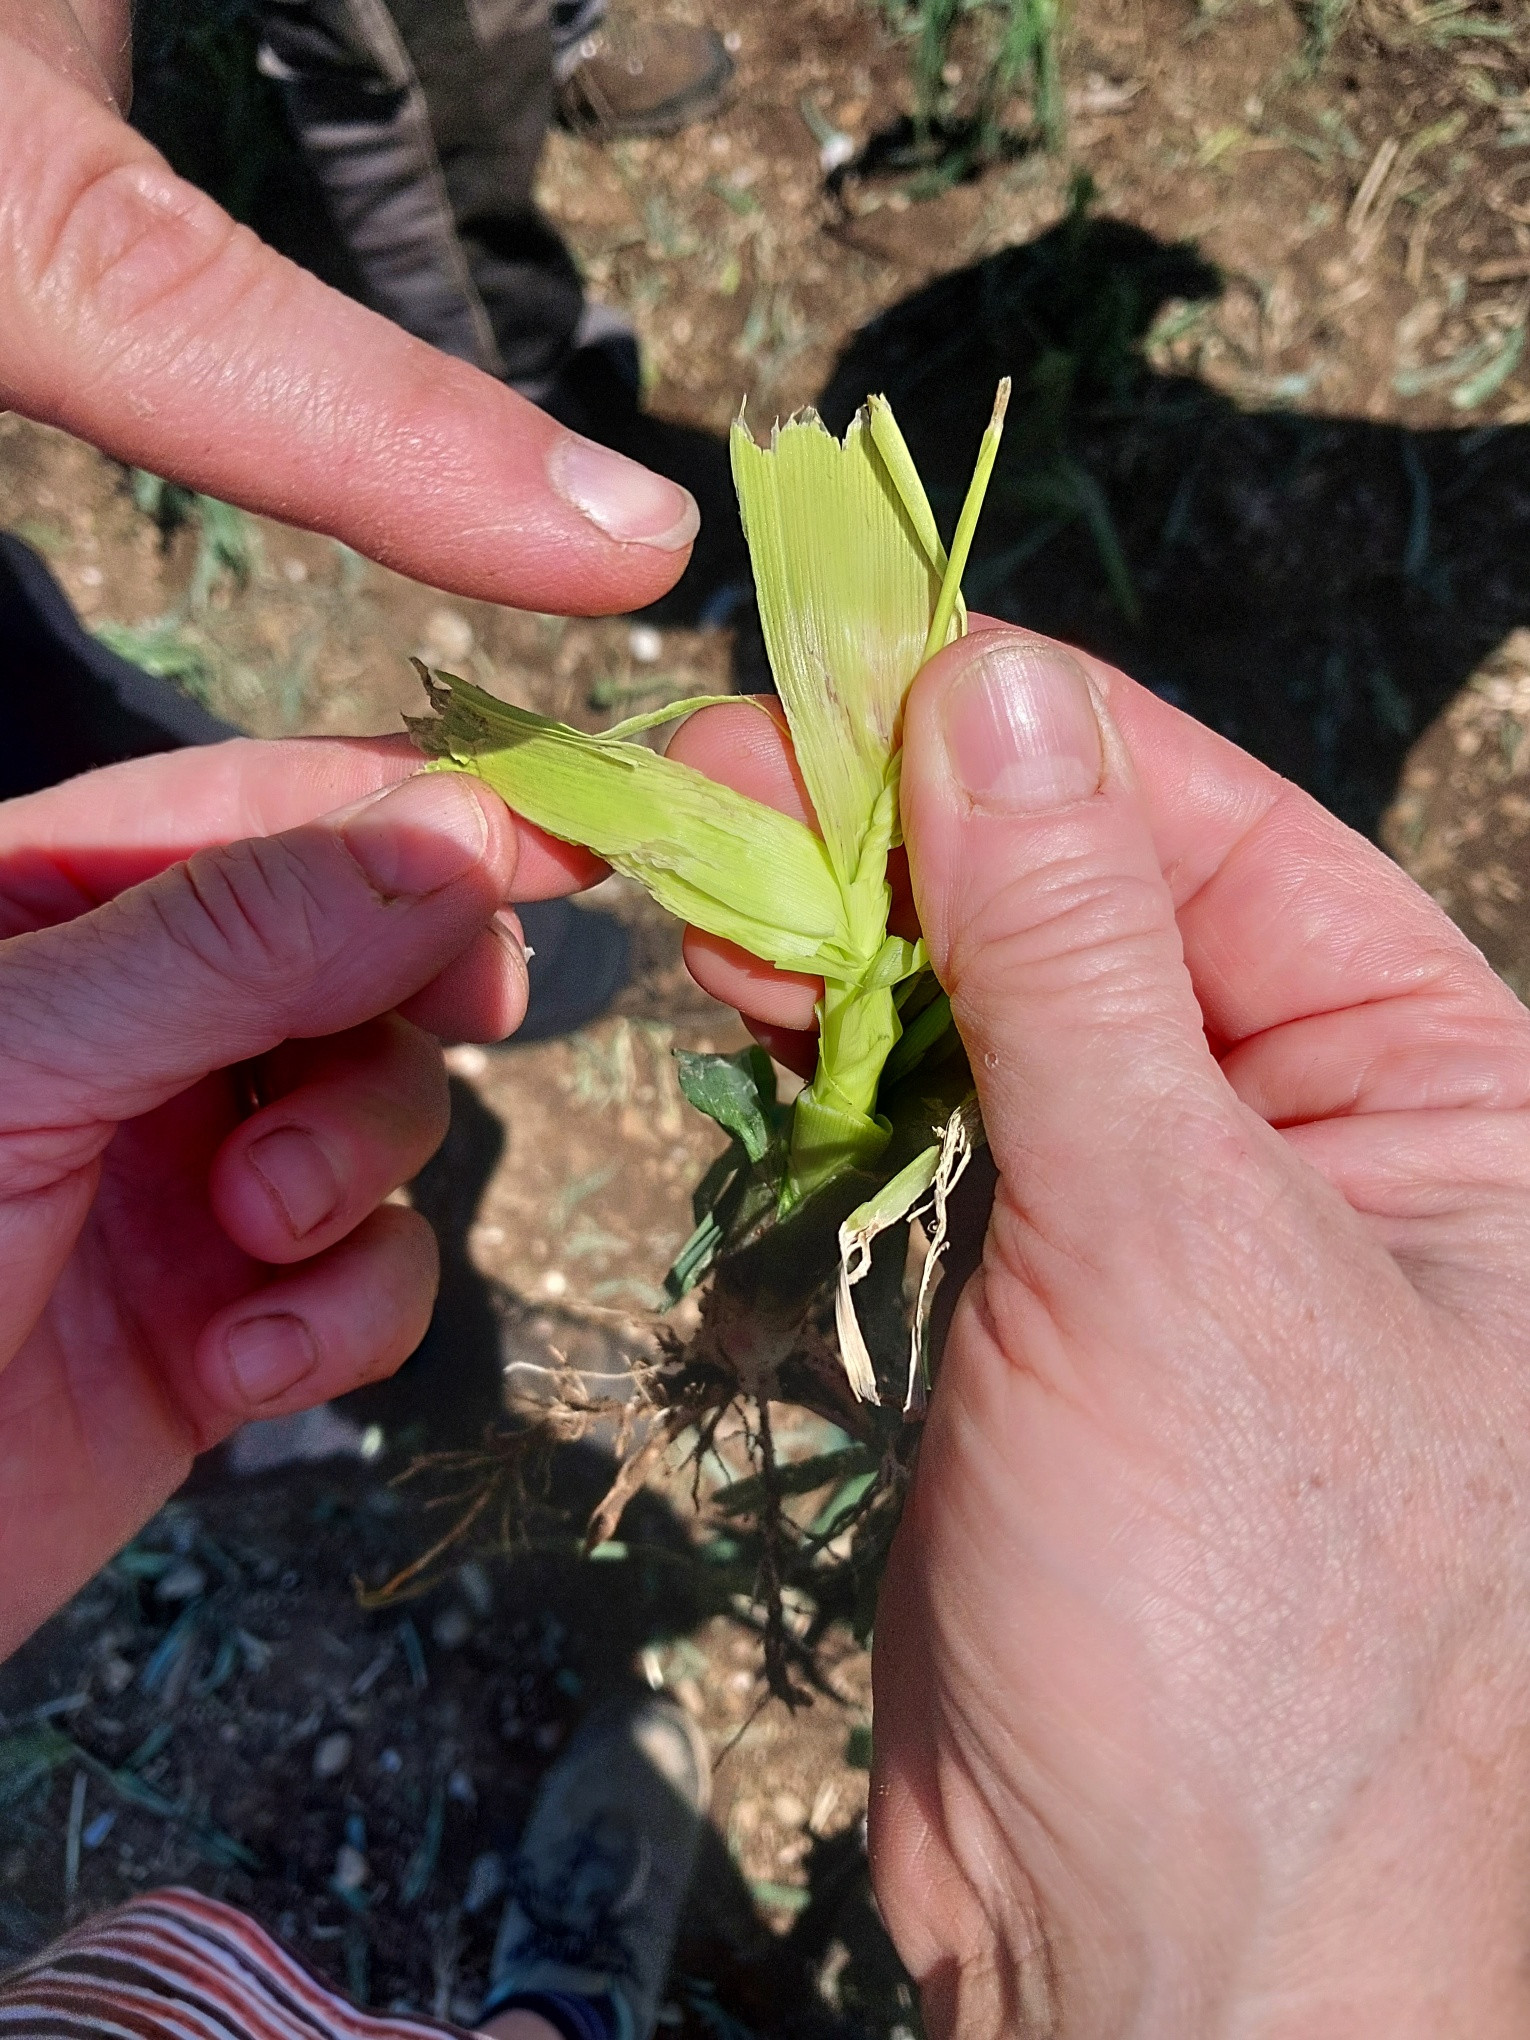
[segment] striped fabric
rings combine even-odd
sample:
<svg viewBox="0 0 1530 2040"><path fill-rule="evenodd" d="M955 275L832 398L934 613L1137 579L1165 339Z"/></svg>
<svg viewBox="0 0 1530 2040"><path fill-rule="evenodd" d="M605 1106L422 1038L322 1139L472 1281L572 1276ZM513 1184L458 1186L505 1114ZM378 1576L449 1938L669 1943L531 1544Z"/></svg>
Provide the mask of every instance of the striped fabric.
<svg viewBox="0 0 1530 2040"><path fill-rule="evenodd" d="M462 2034L464 2029L411 2015L368 2016L336 1996L241 1912L188 1890L172 1889L147 1895L90 1920L0 1980L0 2035L29 2040L422 2040Z"/></svg>

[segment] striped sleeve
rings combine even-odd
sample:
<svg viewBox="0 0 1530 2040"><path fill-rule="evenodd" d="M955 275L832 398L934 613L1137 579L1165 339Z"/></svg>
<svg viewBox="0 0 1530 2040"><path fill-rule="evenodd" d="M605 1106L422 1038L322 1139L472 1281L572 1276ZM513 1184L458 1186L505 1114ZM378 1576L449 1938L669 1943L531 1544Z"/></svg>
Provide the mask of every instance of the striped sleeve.
<svg viewBox="0 0 1530 2040"><path fill-rule="evenodd" d="M244 1914L190 1890L172 1889L144 1896L85 1923L0 1980L0 2040L208 2040L430 2040L462 2035L463 2029L415 2016L373 2016L358 2010L325 1986Z"/></svg>

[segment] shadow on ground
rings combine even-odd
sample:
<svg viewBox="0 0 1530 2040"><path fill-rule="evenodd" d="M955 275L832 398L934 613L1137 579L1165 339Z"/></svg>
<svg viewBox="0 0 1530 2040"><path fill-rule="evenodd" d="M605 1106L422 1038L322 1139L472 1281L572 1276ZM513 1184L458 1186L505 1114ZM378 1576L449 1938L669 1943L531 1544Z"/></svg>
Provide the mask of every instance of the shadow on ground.
<svg viewBox="0 0 1530 2040"><path fill-rule="evenodd" d="M966 586L972 604L1090 648L1260 756L1361 830L1374 835L1409 744L1513 628L1530 620L1530 428L1477 425L1426 430L1238 404L1194 377L1150 368L1142 344L1217 297L1223 280L1191 246L1166 244L1126 222L1090 216L1084 204L1038 239L938 279L866 325L844 351L819 404L826 421L841 431L870 391L890 397L945 530L951 529L998 378L1015 379L1010 421ZM243 0L219 0L211 14L182 0L153 0L140 27L136 119L183 171L300 262L355 295L357 280L285 127L273 89L253 68L254 25ZM748 621L736 636L739 684L767 684L757 627Z"/></svg>
<svg viewBox="0 0 1530 2040"><path fill-rule="evenodd" d="M794 1928L786 1935L771 1931L715 1826L706 1831L676 1966L675 1997L693 2030L737 2040L780 2033L801 2040L844 2040L887 2033L909 2017L910 1989L871 1898L862 1825L814 1843L806 1864L806 1902ZM451 1127L443 1147L411 1187L413 1202L432 1222L442 1250L442 1284L433 1321L423 1345L393 1380L350 1397L336 1407L360 1424L380 1426L399 1457L470 1449L504 1416L506 1380L535 1397L535 1376L550 1350L597 1381L603 1393L619 1392L629 1358L619 1331L606 1336L582 1314L526 1304L481 1275L467 1241L487 1183L513 1138L468 1085L453 1079ZM517 1529L530 1532L530 1550L504 1574L506 1596L567 1636L564 1688L576 1689L580 1706L629 1678L646 1645L669 1644L730 1611L733 1581L700 1562L687 1520L649 1489L638 1492L620 1523L621 1556L593 1564L578 1557L572 1535L610 1486L616 1463L600 1431L540 1463ZM835 2010L825 2003L819 1983L830 1960ZM426 1539L414 1514L416 1550Z"/></svg>
<svg viewBox="0 0 1530 2040"><path fill-rule="evenodd" d="M580 1556L577 1525L610 1482L615 1461L597 1441L565 1445L530 1481L515 1540L502 1546L489 1523L431 1571L427 1587L380 1602L375 1593L453 1521L473 1479L393 1483L423 1455L471 1449L501 1410L504 1373L546 1356L547 1326L472 1266L466 1237L507 1135L467 1086L454 1084L452 1133L413 1191L441 1234L445 1280L429 1338L395 1380L334 1407L386 1440L380 1457L294 1464L237 1479L215 1454L150 1526L0 1671L0 1967L81 1918L157 1884L188 1883L241 1905L359 2003L471 2022L483 1987L500 1903L484 1896L483 1856L513 1846L541 1776L583 1713L646 1669L689 1663L719 1686L731 1673L754 1685L758 1639L726 1624L737 1582L704 1561L687 1515L647 1488L628 1506L619 1544L593 1564ZM678 2038L845 2040L886 2033L907 2018L908 1989L872 1906L859 1825L815 1845L797 1933L773 1930L720 1833L707 1831L671 1985ZM570 1314L551 1334L581 1364L619 1373L622 1352ZM843 1747L840 1715L822 1708L828 1749ZM819 1987L832 1948L833 2005Z"/></svg>
<svg viewBox="0 0 1530 2040"><path fill-rule="evenodd" d="M819 405L827 423L841 430L869 391L889 396L945 531L951 530L999 377L1015 379L1009 423L965 586L971 605L1081 645L1116 664L1297 781L1353 826L1373 835L1409 744L1512 628L1530 620L1530 428L1481 426L1428 430L1238 405L1197 379L1150 369L1141 347L1160 315L1216 296L1221 279L1191 247L1167 245L1131 225L1077 213L1034 241L941 278L864 327L844 352Z"/></svg>

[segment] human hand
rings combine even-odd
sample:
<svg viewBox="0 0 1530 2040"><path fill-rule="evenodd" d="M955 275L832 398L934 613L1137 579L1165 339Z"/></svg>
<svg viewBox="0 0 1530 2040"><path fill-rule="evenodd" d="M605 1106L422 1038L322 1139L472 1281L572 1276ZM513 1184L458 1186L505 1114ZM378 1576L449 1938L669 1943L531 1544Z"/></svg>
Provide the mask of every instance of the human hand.
<svg viewBox="0 0 1530 2040"><path fill-rule="evenodd" d="M446 1082L435 1031L492 1040L514 1029L525 1010L525 960L506 898L541 898L589 879L593 861L518 825L495 798L465 775L416 775L418 754L402 740L221 744L123 764L0 806L0 1655L8 1651L119 1547L183 1479L192 1459L248 1418L294 1412L393 1371L423 1335L436 1287L436 1246L423 1218L383 1200L422 1165L446 1131Z"/></svg>
<svg viewBox="0 0 1530 2040"><path fill-rule="evenodd" d="M1530 1404L1523 1362L1530 1325L1530 1020L1445 916L1378 852L1236 749L1096 662L1007 630L945 650L916 683L907 713L902 805L918 913L970 1055L999 1181L982 1261L957 1303L878 1617L871 1845L878 1896L937 2036L1048 2035L1060 2040L1396 2040L1530 2031L1523 1868L1530 1839ZM700 974L786 1026L801 1026L812 987L770 982L702 949ZM791 801L780 746L756 733L749 790ZM687 747L715 770L724 710Z"/></svg>
<svg viewBox="0 0 1530 2040"><path fill-rule="evenodd" d="M669 589L684 565L697 528L697 508L685 489L561 427L501 384L417 341L275 254L174 173L117 115L129 78L126 8L120 0L0 0L0 405L63 427L120 459L288 522L325 532L417 579L463 594L531 609L593 614L644 606Z"/></svg>

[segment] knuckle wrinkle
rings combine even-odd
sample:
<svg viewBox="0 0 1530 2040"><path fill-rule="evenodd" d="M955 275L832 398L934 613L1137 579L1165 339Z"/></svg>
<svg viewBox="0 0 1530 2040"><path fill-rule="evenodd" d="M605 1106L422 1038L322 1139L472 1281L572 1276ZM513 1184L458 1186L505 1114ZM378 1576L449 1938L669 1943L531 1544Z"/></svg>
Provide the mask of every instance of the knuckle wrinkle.
<svg viewBox="0 0 1530 2040"><path fill-rule="evenodd" d="M178 179L160 160L149 157L139 160L96 161L75 172L50 206L51 227L39 251L35 288L40 299L58 299L76 323L82 316L108 337L120 339L150 316L166 317L171 306L223 258L241 231L212 201Z"/></svg>

